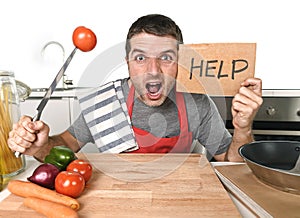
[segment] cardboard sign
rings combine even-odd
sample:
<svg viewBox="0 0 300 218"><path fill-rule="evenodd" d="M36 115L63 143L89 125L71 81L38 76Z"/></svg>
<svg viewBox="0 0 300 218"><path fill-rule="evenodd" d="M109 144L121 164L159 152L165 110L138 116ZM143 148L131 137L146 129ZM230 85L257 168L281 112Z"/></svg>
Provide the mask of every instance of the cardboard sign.
<svg viewBox="0 0 300 218"><path fill-rule="evenodd" d="M254 77L256 53L256 43L214 43L212 44L190 44L180 45L179 54L178 69L177 82L176 86L178 92L200 93L204 93L215 96L232 96L237 93L241 83L247 78Z"/></svg>

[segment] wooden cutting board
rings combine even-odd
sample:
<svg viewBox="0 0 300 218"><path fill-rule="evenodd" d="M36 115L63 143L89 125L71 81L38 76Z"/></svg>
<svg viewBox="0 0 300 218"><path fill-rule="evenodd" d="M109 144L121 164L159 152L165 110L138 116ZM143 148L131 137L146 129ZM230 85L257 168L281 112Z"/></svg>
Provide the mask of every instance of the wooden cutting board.
<svg viewBox="0 0 300 218"><path fill-rule="evenodd" d="M251 209L260 217L290 217L288 218L296 217L300 217L300 195L288 193L274 188L260 181L252 172L249 167L245 163L240 165L216 166L215 169L220 178L224 184L232 194Z"/></svg>
<svg viewBox="0 0 300 218"><path fill-rule="evenodd" d="M175 154L171 155L149 154L123 154L119 155L89 154L85 154L79 157L89 160L93 164L94 170L92 178L89 182L84 192L78 199L81 205L81 208L78 213L80 217L170 217L241 217L232 201L210 165L204 156L198 155L193 155ZM23 198L11 194L0 203L0 217L28 217L32 218L43 217L22 204Z"/></svg>

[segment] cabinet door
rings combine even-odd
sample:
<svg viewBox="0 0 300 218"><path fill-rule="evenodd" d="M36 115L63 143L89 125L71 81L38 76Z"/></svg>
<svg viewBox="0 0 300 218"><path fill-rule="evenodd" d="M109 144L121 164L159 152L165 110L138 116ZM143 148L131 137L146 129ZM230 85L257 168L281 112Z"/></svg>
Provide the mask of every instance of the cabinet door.
<svg viewBox="0 0 300 218"><path fill-rule="evenodd" d="M69 98L51 98L48 102L42 114L41 119L43 121L50 126L50 135L61 133L69 127L71 123L69 104ZM22 102L20 103L21 115L25 115L34 116L36 113L36 109L41 100L40 98L29 98Z"/></svg>

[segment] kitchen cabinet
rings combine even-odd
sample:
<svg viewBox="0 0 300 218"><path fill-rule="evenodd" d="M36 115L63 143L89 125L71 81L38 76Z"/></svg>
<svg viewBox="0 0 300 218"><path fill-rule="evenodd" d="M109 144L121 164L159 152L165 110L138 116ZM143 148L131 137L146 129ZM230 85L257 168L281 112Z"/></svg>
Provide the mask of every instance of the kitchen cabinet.
<svg viewBox="0 0 300 218"><path fill-rule="evenodd" d="M50 128L50 135L58 134L66 130L76 119L80 113L80 108L78 100L76 96L81 92L85 92L87 89L79 89L81 90L73 89L69 89L71 90L54 91L43 112L41 118ZM36 114L36 110L45 93L45 90L39 91L33 90L29 98L22 102L20 104L21 115L26 115L33 116ZM98 152L97 148L93 143L89 143L81 149L81 152L93 153Z"/></svg>
<svg viewBox="0 0 300 218"><path fill-rule="evenodd" d="M51 127L50 130L50 135L57 134L65 130L71 124L70 103L70 98L61 97L57 97L49 100L42 114L41 119ZM36 109L41 100L41 98L29 98L20 104L21 114L24 115L34 116L36 112Z"/></svg>

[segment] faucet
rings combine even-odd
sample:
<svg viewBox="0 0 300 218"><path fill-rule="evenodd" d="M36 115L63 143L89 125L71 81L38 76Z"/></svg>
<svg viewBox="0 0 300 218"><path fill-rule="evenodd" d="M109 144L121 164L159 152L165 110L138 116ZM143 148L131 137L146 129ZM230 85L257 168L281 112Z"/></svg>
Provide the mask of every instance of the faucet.
<svg viewBox="0 0 300 218"><path fill-rule="evenodd" d="M47 43L46 43L43 47L41 51L41 55L44 56L45 50L46 52L47 47L51 46L51 47L55 46L57 49L57 47L61 49L62 57L62 62L64 62L65 56L65 50L62 44L56 41L51 41ZM73 80L67 78L69 77L65 74L64 74L62 78L62 88L65 89L69 89L73 84Z"/></svg>

